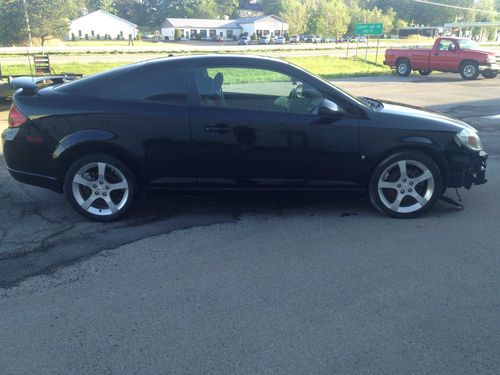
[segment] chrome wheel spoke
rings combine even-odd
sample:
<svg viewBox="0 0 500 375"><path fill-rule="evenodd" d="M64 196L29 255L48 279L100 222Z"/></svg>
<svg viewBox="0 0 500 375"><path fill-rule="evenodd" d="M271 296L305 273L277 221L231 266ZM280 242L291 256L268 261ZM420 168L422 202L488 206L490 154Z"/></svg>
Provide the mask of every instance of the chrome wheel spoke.
<svg viewBox="0 0 500 375"><path fill-rule="evenodd" d="M431 170L426 170L419 176L413 179L413 181L415 184L416 185L422 182L430 179L433 177L431 172L429 171Z"/></svg>
<svg viewBox="0 0 500 375"><path fill-rule="evenodd" d="M85 186L89 188L92 188L94 181L90 181L86 179L83 176L79 175L75 175L73 182L83 186Z"/></svg>
<svg viewBox="0 0 500 375"><path fill-rule="evenodd" d="M106 164L101 162L96 164L98 164L98 179L103 180L104 182L105 178L105 174Z"/></svg>
<svg viewBox="0 0 500 375"><path fill-rule="evenodd" d="M398 189L397 184L396 182L380 181L379 182L378 187L381 189L392 189L396 190Z"/></svg>
<svg viewBox="0 0 500 375"><path fill-rule="evenodd" d="M394 211L398 211L401 205L401 203L404 197L404 195L400 194L398 194L396 198L392 204L391 203L390 209Z"/></svg>
<svg viewBox="0 0 500 375"><path fill-rule="evenodd" d="M422 207L426 205L428 201L429 200L424 197L425 196L421 196L418 192L412 192L414 193L410 194Z"/></svg>
<svg viewBox="0 0 500 375"><path fill-rule="evenodd" d="M107 185L109 186L109 191L120 190L128 189L128 184L126 181L122 181L117 183Z"/></svg>
<svg viewBox="0 0 500 375"><path fill-rule="evenodd" d="M401 176L400 178L407 177L407 173L406 160L401 160L403 161L399 161L398 164Z"/></svg>
<svg viewBox="0 0 500 375"><path fill-rule="evenodd" d="M108 194L105 198L104 196L104 200L113 214L117 212L118 211L118 207L117 206L113 201L109 195Z"/></svg>
<svg viewBox="0 0 500 375"><path fill-rule="evenodd" d="M88 210L96 200L98 197L94 195L90 195L80 206L86 210Z"/></svg>

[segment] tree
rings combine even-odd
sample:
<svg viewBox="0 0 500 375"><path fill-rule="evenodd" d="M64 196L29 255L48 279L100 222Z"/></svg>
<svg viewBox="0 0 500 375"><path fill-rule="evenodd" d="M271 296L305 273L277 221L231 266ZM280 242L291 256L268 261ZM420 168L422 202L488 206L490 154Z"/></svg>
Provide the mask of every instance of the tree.
<svg viewBox="0 0 500 375"><path fill-rule="evenodd" d="M27 9L30 21L31 31L33 37L40 37L42 46L43 46L47 40L54 38L61 38L67 35L69 27L70 19L75 18L78 14L78 7L76 2L72 0L27 0Z"/></svg>
<svg viewBox="0 0 500 375"><path fill-rule="evenodd" d="M342 0L324 0L319 3L316 25L316 33L323 35L333 35L337 37L344 35L347 31L351 20L349 13L349 10Z"/></svg>
<svg viewBox="0 0 500 375"><path fill-rule="evenodd" d="M306 32L308 27L309 15L307 5L303 3L298 0L290 0L284 4L284 7L280 15L285 21L289 23L289 33L294 34L302 34Z"/></svg>
<svg viewBox="0 0 500 375"><path fill-rule="evenodd" d="M236 16L237 11L239 7L239 0L217 0L217 6L218 14L222 16L226 15L231 17Z"/></svg>
<svg viewBox="0 0 500 375"><path fill-rule="evenodd" d="M114 6L114 1L112 0L86 0L86 7L89 12L92 12L100 9L106 11L110 13L115 14L117 13L117 9Z"/></svg>
<svg viewBox="0 0 500 375"><path fill-rule="evenodd" d="M0 45L11 45L23 42L28 39L28 35L26 27L24 12L23 8L20 5L18 0L0 0Z"/></svg>
<svg viewBox="0 0 500 375"><path fill-rule="evenodd" d="M261 2L264 12L269 15L276 15L281 14L284 8L285 4L288 0L262 0Z"/></svg>
<svg viewBox="0 0 500 375"><path fill-rule="evenodd" d="M219 9L217 4L215 0L197 0L196 6L190 8L190 12L193 18L204 18L213 19L220 18Z"/></svg>

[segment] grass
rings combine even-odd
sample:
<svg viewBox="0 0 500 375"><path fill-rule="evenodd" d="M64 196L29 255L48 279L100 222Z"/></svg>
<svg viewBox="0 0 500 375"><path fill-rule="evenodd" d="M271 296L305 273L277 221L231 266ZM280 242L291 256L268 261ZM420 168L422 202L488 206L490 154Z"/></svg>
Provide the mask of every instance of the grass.
<svg viewBox="0 0 500 375"><path fill-rule="evenodd" d="M326 56L312 56L308 57L293 57L285 58L284 60L299 66L325 78L333 78L376 75L389 74L391 70L387 67L382 65L376 65L370 62L366 64L363 60L348 59ZM128 64L127 62L93 62L91 63L78 63L52 64L54 71L58 74L65 72L68 73L79 73L88 75ZM3 68L3 75L30 75L30 69L28 64L20 64L18 65L5 65ZM237 77L235 77L236 82L240 82Z"/></svg>
<svg viewBox="0 0 500 375"><path fill-rule="evenodd" d="M346 59L328 56L316 56L312 57L295 57L285 58L284 60L299 66L325 78L336 78L375 75L389 74L391 70L387 67L382 65L377 65L352 58Z"/></svg>

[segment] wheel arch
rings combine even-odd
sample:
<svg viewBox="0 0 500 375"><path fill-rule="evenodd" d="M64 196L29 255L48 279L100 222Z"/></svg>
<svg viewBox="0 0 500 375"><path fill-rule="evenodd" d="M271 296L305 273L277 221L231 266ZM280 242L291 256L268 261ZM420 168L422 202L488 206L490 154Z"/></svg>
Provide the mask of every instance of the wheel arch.
<svg viewBox="0 0 500 375"><path fill-rule="evenodd" d="M466 58L461 61L459 65L459 69L461 69L464 64L470 62L475 63L473 64L479 65L479 62L477 60L469 58Z"/></svg>
<svg viewBox="0 0 500 375"><path fill-rule="evenodd" d="M411 70L412 68L410 59L407 57L401 56L403 57L398 57L395 62L396 67L401 61L405 61L408 62L410 69Z"/></svg>
<svg viewBox="0 0 500 375"><path fill-rule="evenodd" d="M122 147L112 143L102 140L89 140L74 144L68 148L64 148L59 154L54 153L61 173L62 174L58 177L63 181L71 165L80 158L92 154L104 154L116 158L127 166L133 174L136 185L142 186L143 182L143 177L133 155L128 151Z"/></svg>
<svg viewBox="0 0 500 375"><path fill-rule="evenodd" d="M375 169L382 161L386 159L392 155L402 152L411 151L415 151L424 154L432 159L438 165L443 181L444 186L447 186L447 184L449 173L449 168L447 160L443 153L437 149L429 145L423 144L414 144L402 145L389 149L385 151L376 158L370 166L367 175L366 181L364 181L364 186L368 187L369 184Z"/></svg>

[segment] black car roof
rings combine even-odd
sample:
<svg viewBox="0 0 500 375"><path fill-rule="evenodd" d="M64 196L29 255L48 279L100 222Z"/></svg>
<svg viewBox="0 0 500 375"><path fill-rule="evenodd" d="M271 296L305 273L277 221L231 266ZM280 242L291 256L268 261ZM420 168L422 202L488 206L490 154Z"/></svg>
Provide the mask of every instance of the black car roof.
<svg viewBox="0 0 500 375"><path fill-rule="evenodd" d="M92 86L96 83L116 78L130 72L147 67L152 67L165 64L174 65L179 62L179 66L185 66L191 63L248 63L250 64L261 63L266 66L278 65L285 66L290 66L291 64L278 59L255 55L227 54L205 54L203 55L184 55L163 57L147 60L116 68L89 76L60 86L56 89L65 92L75 92L83 90L88 86Z"/></svg>

